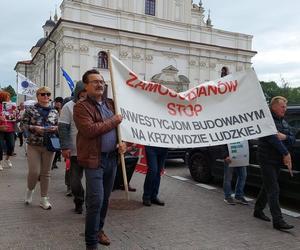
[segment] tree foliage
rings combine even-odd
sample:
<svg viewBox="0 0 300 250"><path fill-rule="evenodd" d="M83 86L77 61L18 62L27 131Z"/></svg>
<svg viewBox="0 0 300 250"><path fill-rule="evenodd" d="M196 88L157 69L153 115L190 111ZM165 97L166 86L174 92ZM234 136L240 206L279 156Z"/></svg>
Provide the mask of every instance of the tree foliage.
<svg viewBox="0 0 300 250"><path fill-rule="evenodd" d="M282 87L278 86L277 82L272 81L268 82L262 81L260 83L267 100L268 101L270 101L273 97L278 96L283 96L287 98L288 100L288 104L293 104L291 105L300 104L300 87L294 88L289 87L289 83L282 79Z"/></svg>
<svg viewBox="0 0 300 250"><path fill-rule="evenodd" d="M8 92L9 93L11 97L16 96L16 93L14 89L10 84L9 86L2 88L2 90Z"/></svg>

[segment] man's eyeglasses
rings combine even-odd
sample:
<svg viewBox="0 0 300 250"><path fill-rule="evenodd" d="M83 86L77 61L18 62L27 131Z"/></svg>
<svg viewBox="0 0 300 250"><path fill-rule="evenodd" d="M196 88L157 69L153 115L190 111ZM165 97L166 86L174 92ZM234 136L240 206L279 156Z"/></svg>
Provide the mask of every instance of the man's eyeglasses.
<svg viewBox="0 0 300 250"><path fill-rule="evenodd" d="M93 80L88 82L91 83L95 85L99 85L97 84L101 85L105 85L105 81L103 80Z"/></svg>
<svg viewBox="0 0 300 250"><path fill-rule="evenodd" d="M51 95L51 93L39 93L39 95L43 96L47 96L50 97Z"/></svg>

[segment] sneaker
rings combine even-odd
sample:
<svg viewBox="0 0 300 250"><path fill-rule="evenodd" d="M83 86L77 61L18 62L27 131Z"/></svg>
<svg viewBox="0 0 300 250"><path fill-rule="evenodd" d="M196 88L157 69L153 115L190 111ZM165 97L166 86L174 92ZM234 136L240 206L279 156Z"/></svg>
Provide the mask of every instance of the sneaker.
<svg viewBox="0 0 300 250"><path fill-rule="evenodd" d="M40 203L40 207L41 207L46 210L52 209L51 208L51 204L49 202L49 198L47 197L41 197Z"/></svg>
<svg viewBox="0 0 300 250"><path fill-rule="evenodd" d="M6 159L7 166L10 168L13 166L11 161L8 159L7 161Z"/></svg>
<svg viewBox="0 0 300 250"><path fill-rule="evenodd" d="M66 192L66 196L69 197L73 196L72 195L72 192L70 187L68 187Z"/></svg>
<svg viewBox="0 0 300 250"><path fill-rule="evenodd" d="M236 204L237 203L245 205L249 205L248 201L243 197L235 197Z"/></svg>
<svg viewBox="0 0 300 250"><path fill-rule="evenodd" d="M25 204L27 204L27 205L31 203L32 201L34 190L31 190L27 189L25 197Z"/></svg>
<svg viewBox="0 0 300 250"><path fill-rule="evenodd" d="M231 197L227 197L229 198L225 198L224 201L226 203L230 205L235 205L236 204L233 198Z"/></svg>

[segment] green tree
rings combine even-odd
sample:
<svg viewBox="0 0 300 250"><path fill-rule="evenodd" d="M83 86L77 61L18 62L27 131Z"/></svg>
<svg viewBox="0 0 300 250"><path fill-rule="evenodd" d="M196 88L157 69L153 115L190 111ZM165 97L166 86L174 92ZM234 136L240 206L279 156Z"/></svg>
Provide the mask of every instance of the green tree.
<svg viewBox="0 0 300 250"><path fill-rule="evenodd" d="M11 97L16 96L16 93L14 89L10 84L9 86L2 88L2 90L8 92L9 93Z"/></svg>
<svg viewBox="0 0 300 250"><path fill-rule="evenodd" d="M280 89L276 82L272 81L268 82L262 81L260 83L264 93L267 100L268 101L269 101L275 96L281 95L280 94L281 90Z"/></svg>
<svg viewBox="0 0 300 250"><path fill-rule="evenodd" d="M276 82L272 81L268 82L261 81L261 86L268 102L269 101L274 97L277 96L283 96L287 98L290 105L300 104L300 87L296 88L293 88L289 87L289 83L287 82L282 78L281 80L282 82L282 87L279 87Z"/></svg>

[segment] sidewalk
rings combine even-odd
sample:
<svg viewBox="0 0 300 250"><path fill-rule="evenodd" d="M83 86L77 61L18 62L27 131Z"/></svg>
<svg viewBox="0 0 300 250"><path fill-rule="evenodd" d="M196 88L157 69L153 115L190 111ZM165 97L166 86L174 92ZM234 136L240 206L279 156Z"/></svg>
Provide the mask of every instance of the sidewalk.
<svg viewBox="0 0 300 250"><path fill-rule="evenodd" d="M139 190L135 193L130 193L130 199L137 202L129 202L130 209L125 209L118 202L121 198L121 203L126 205L124 192L116 191L112 194L111 205L105 226L105 231L112 241L109 247L99 246L99 249L126 250L154 249L165 250L175 250L238 249L286 249L293 250L300 249L300 219L284 216L288 222L295 225L295 229L287 233L280 232L273 229L271 223L261 221L252 217L253 205L247 206L229 206L224 204L222 195L218 192L202 189L195 185L166 176L162 177L161 188L161 197L166 203L165 207L154 206L146 207L141 205L142 190L144 175L135 173L131 184ZM27 166L23 151L16 147L17 156L12 159L14 167L0 172L0 249L57 250L84 250L84 215L74 214L72 198L65 196L66 188L64 184L64 165L59 163L59 169L53 170L49 196L53 206L52 210L45 211L39 207L39 186L36 190L33 202L30 206L24 205L23 200L25 191Z"/></svg>

